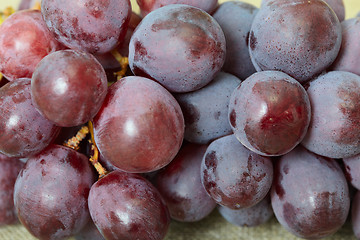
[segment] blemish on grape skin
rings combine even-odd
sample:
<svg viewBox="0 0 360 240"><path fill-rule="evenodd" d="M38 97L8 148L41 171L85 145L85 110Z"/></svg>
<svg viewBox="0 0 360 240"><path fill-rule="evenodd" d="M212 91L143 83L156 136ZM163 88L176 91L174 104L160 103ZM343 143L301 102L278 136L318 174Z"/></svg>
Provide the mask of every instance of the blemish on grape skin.
<svg viewBox="0 0 360 240"><path fill-rule="evenodd" d="M255 49L257 45L257 38L255 36L253 31L251 31L250 34L250 40L249 38L250 47L252 50L256 50Z"/></svg>
<svg viewBox="0 0 360 240"><path fill-rule="evenodd" d="M236 128L237 124L236 126L236 113L235 109L232 109L229 116L230 123L233 128Z"/></svg>

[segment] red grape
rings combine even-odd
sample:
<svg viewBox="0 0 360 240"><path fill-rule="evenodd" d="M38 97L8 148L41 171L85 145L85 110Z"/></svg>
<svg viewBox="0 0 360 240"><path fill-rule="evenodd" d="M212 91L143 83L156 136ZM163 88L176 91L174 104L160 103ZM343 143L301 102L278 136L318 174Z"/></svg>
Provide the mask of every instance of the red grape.
<svg viewBox="0 0 360 240"><path fill-rule="evenodd" d="M276 163L274 179L271 195L272 204L275 215L282 226L292 233L301 238L314 239L325 237L335 233L344 224L348 214L350 205L350 199L348 186L344 175L338 163L333 159L329 159L313 154L300 146L289 153L285 155Z"/></svg>
<svg viewBox="0 0 360 240"><path fill-rule="evenodd" d="M241 84L233 93L230 100L229 109L229 120L235 135L244 146L261 155L272 156L282 155L292 150L304 137L310 122L311 115L311 111L309 99L305 89L294 79L284 73L276 71L263 71L252 75L244 81Z"/></svg>
<svg viewBox="0 0 360 240"><path fill-rule="evenodd" d="M42 0L41 7L41 11L46 24L57 40L69 48L76 49L98 54L107 52L115 48L118 43L122 41L126 33L127 27L131 13L131 4L129 0L74 0L70 1L56 0Z"/></svg>
<svg viewBox="0 0 360 240"><path fill-rule="evenodd" d="M15 207L20 221L28 230L32 234L36 237L42 239L61 239L69 237L78 232L83 228L90 219L89 214L87 200L90 188L95 180L93 171L86 156L79 153L69 148L57 145L52 145L39 154L29 159L20 173L15 185L14 198Z"/></svg>
<svg viewBox="0 0 360 240"><path fill-rule="evenodd" d="M232 209L240 209L253 206L261 201L268 193L270 189L273 177L273 166L270 159L256 154L247 149L241 145L234 135L230 135L218 139L212 142L207 149L202 161L201 168L201 180L205 189L212 198L219 204Z"/></svg>
<svg viewBox="0 0 360 240"><path fill-rule="evenodd" d="M108 94L99 112L94 119L94 131L95 141L101 153L109 162L123 171L134 172L150 172L161 168L168 164L175 156L180 148L183 139L184 131L184 121L182 112L180 106L171 94L159 84L151 80L140 77L126 77L113 84L109 89Z"/></svg>
<svg viewBox="0 0 360 240"><path fill-rule="evenodd" d="M222 30L218 23L207 13L197 8L180 4L174 4L163 7L151 12L143 19L134 32L129 45L129 64L132 71L135 75L151 78L157 81L171 92L187 92L199 89L207 84L214 78L216 73L220 71L225 59L226 44L224 35Z"/></svg>
<svg viewBox="0 0 360 240"><path fill-rule="evenodd" d="M50 144L56 137L60 131L60 127L58 127L40 115L33 105L31 99L31 83L30 79L18 79L8 83L0 89L0 152L8 156L21 157L27 157L38 153Z"/></svg>
<svg viewBox="0 0 360 240"><path fill-rule="evenodd" d="M39 10L25 10L14 13L1 24L0 28L0 72L9 80L13 80L19 78L31 78L36 66L42 58L51 53L63 48L55 39L52 33L48 29L43 19Z"/></svg>
<svg viewBox="0 0 360 240"><path fill-rule="evenodd" d="M144 178L138 175L134 174L117 171L113 171L95 183L91 188L89 196L89 208L91 216L95 224L104 237L109 240L125 239L160 240L164 238L167 232L170 222L170 218L168 210L165 203L157 189L149 182Z"/></svg>
<svg viewBox="0 0 360 240"><path fill-rule="evenodd" d="M72 50L62 50L48 55L38 64L32 78L31 85L31 94L34 105L43 116L59 126L68 127L81 125L92 119L99 110L105 98L107 91L107 78L104 70L98 61L91 55L83 52Z"/></svg>
<svg viewBox="0 0 360 240"><path fill-rule="evenodd" d="M283 71L302 83L306 82L323 71L333 63L339 51L341 43L341 26L337 17L331 8L323 0L277 0L268 2L261 7L253 22L250 33L249 44L250 55L254 65L257 70L276 70Z"/></svg>

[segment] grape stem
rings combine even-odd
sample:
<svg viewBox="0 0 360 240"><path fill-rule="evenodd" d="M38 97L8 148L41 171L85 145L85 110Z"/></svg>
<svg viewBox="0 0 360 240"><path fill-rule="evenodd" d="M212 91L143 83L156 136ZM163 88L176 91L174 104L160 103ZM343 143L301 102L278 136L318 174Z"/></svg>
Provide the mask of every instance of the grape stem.
<svg viewBox="0 0 360 240"><path fill-rule="evenodd" d="M94 139L93 126L92 122L90 120L88 123L88 127L90 131L91 138L89 141L91 144L91 148L92 152L91 156L89 160L92 164L98 173L100 178L104 177L108 172L107 171L100 163L98 160L99 158L99 152Z"/></svg>
<svg viewBox="0 0 360 240"><path fill-rule="evenodd" d="M84 126L77 132L76 136L73 137L64 143L63 145L72 149L77 150L79 149L80 142L86 137L89 132L89 130L88 126Z"/></svg>
<svg viewBox="0 0 360 240"><path fill-rule="evenodd" d="M128 57L123 57L116 49L112 51L111 52L111 53L114 57L120 64L121 70L114 73L117 77L117 80L119 80L125 76L129 63Z"/></svg>

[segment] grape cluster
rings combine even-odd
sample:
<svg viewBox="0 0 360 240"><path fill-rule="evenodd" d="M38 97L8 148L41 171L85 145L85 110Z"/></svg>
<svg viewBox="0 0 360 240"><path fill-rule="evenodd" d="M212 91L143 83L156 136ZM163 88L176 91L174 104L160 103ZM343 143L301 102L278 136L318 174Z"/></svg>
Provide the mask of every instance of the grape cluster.
<svg viewBox="0 0 360 240"><path fill-rule="evenodd" d="M188 0L137 0L142 15L133 13L130 0L42 0L40 9L29 9L35 2L23 0L15 13L7 17L0 26L0 172L0 225L13 224L19 220L31 234L40 239L64 239L73 236L77 239L127 239L160 240L166 237L171 221L194 222L204 219L216 208L225 219L234 225L253 227L266 222L274 215L283 227L298 237L314 239L326 237L340 229L351 214L355 237L360 238L360 178L360 70L358 38L360 31L360 17L344 20L344 5L342 0L263 0L261 8L239 1L230 1L220 4L215 0L194 1Z"/></svg>

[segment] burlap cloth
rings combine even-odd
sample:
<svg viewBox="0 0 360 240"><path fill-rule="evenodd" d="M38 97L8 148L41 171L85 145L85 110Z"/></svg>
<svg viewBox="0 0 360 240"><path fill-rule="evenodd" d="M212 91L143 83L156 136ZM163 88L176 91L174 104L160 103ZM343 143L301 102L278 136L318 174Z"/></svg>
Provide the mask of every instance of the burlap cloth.
<svg viewBox="0 0 360 240"><path fill-rule="evenodd" d="M171 224L170 229L166 237L166 240L246 240L250 239L269 240L290 240L301 239L294 236L281 227L281 226L274 217L267 223L256 228L238 227L227 222L221 217L217 210L215 210L210 216L199 222L195 223L181 223L173 221ZM0 227L0 240L30 240L37 239L30 235L24 227L19 224L10 226ZM355 240L350 221L348 221L337 233L330 237L324 238L327 240ZM358 11L360 11L360 0L344 0L346 8L346 14L347 18L355 16ZM10 5L17 6L20 0L0 0L0 7L3 8ZM251 3L259 7L261 0L240 0L242 1ZM135 11L139 11L134 0L131 0ZM227 0L219 0L220 3Z"/></svg>
<svg viewBox="0 0 360 240"><path fill-rule="evenodd" d="M301 239L294 236L281 227L281 226L274 217L267 223L254 228L243 227L239 227L226 222L220 215L216 209L215 209L211 215L200 222L194 223L181 223L174 221L171 224L170 229L165 239L166 240L246 240L250 239L269 240L292 240ZM32 240L37 238L32 237L23 226L19 225L0 227L0 240ZM352 231L350 222L348 221L337 233L330 237L324 238L326 240L356 240Z"/></svg>

